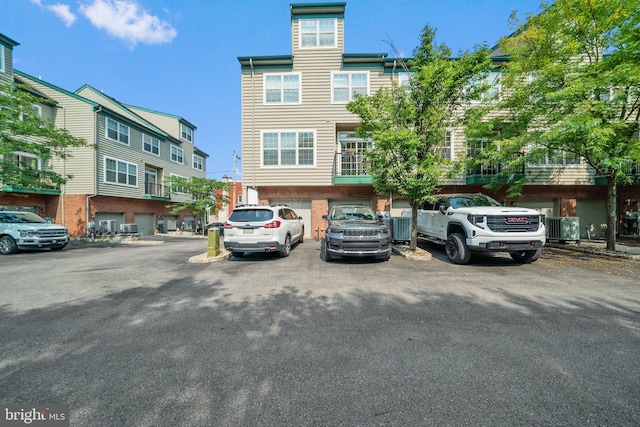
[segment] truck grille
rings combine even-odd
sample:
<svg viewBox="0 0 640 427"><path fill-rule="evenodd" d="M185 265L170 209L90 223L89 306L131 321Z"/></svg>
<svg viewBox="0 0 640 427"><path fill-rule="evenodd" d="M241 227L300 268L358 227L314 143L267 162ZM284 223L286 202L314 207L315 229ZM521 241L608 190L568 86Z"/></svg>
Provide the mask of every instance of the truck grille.
<svg viewBox="0 0 640 427"><path fill-rule="evenodd" d="M38 230L38 232L37 233L39 237L65 237L67 233L66 234L66 230L62 229L58 229L54 230Z"/></svg>
<svg viewBox="0 0 640 427"><path fill-rule="evenodd" d="M539 229L540 217L539 215L510 215L508 216L499 215L495 216L487 216L487 225L493 232L534 232Z"/></svg>
<svg viewBox="0 0 640 427"><path fill-rule="evenodd" d="M367 229L345 229L343 233L344 236L355 237L374 237L378 235L378 231L377 230Z"/></svg>
<svg viewBox="0 0 640 427"><path fill-rule="evenodd" d="M343 250L347 252L372 251L378 251L381 247L378 241L369 242L363 241L364 242L354 241L343 241L342 246Z"/></svg>

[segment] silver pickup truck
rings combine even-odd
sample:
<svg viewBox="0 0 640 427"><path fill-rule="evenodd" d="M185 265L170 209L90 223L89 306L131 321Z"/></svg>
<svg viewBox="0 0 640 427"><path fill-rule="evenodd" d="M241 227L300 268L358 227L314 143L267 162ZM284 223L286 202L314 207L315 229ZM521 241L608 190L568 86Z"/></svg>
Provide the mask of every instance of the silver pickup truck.
<svg viewBox="0 0 640 427"><path fill-rule="evenodd" d="M534 209L515 207L505 207L488 196L479 194L455 194L439 195L435 202L426 201L417 210L417 231L418 237L446 246L446 253L451 262L458 264L465 264L469 262L472 252L508 252L515 262L527 263L536 261L540 256L542 246L546 243L545 217Z"/></svg>
<svg viewBox="0 0 640 427"><path fill-rule="evenodd" d="M28 249L49 248L52 250L61 250L67 245L69 238L68 229L61 225L49 223L44 219L34 213L26 211L0 211L0 255L16 253L19 249Z"/></svg>

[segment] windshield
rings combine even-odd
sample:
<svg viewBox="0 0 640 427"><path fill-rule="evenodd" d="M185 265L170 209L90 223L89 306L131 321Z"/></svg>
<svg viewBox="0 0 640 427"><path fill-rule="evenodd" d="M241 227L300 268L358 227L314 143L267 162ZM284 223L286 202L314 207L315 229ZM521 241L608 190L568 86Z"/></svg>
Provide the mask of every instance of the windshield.
<svg viewBox="0 0 640 427"><path fill-rule="evenodd" d="M502 206L498 202L494 200L487 196L479 194L480 195L473 195L457 196L449 198L449 202L453 208L475 207L496 206Z"/></svg>
<svg viewBox="0 0 640 427"><path fill-rule="evenodd" d="M375 215L371 208L367 207L357 206L337 206L332 209L330 216L330 219L341 220L375 220Z"/></svg>
<svg viewBox="0 0 640 427"><path fill-rule="evenodd" d="M235 222L243 222L264 221L268 221L273 219L273 211L266 209L243 209L234 211L229 218L230 221Z"/></svg>
<svg viewBox="0 0 640 427"><path fill-rule="evenodd" d="M48 222L36 214L29 212L0 212L0 223L46 223Z"/></svg>

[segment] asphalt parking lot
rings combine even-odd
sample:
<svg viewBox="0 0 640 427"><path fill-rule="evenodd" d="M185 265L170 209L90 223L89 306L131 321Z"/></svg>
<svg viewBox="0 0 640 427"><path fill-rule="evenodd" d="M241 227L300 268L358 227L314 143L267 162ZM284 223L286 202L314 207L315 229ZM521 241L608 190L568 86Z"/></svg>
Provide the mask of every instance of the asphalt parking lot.
<svg viewBox="0 0 640 427"><path fill-rule="evenodd" d="M547 247L538 263L517 266L506 256L475 257L467 267L450 264L440 247L424 246L435 255L430 262L415 262L394 255L388 262L349 261L325 263L319 259L320 242L307 240L284 259L274 254L252 255L211 264L189 264L188 258L206 251L206 240L169 238L160 246L122 246L75 242L62 252L30 252L0 257L0 403L69 403L72 426L281 425L639 425L640 414L640 261L599 257Z"/></svg>

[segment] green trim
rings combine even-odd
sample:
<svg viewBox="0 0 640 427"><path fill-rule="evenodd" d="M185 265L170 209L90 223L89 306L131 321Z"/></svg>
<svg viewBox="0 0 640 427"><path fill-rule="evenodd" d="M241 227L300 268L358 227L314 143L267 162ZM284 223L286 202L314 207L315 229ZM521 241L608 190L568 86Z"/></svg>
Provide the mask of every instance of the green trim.
<svg viewBox="0 0 640 427"><path fill-rule="evenodd" d="M258 68L262 70L267 69L293 69L293 55L279 55L277 56L267 56L245 57L239 57L237 58L240 63L242 70L249 70Z"/></svg>
<svg viewBox="0 0 640 427"><path fill-rule="evenodd" d="M209 155L200 149L194 146L194 154L196 154L207 157L208 159Z"/></svg>
<svg viewBox="0 0 640 427"><path fill-rule="evenodd" d="M333 3L302 3L290 4L291 19L310 18L315 18L334 17L344 18L344 14L346 3L344 2L337 2Z"/></svg>
<svg viewBox="0 0 640 427"><path fill-rule="evenodd" d="M492 182L496 176L494 175L489 175L476 174L472 175L466 175L465 180L467 185L474 184L487 184ZM519 174L517 175L513 175L509 177L498 177L497 181L502 184L511 184L515 183L525 177Z"/></svg>
<svg viewBox="0 0 640 427"><path fill-rule="evenodd" d="M29 188L15 187L7 185L2 185L2 192L21 193L39 194L48 195L57 195L61 194L61 190L57 189L39 188Z"/></svg>
<svg viewBox="0 0 640 427"><path fill-rule="evenodd" d="M171 197L158 196L152 195L148 195L146 193L143 197L143 199L148 200L152 200L167 201L171 200Z"/></svg>
<svg viewBox="0 0 640 427"><path fill-rule="evenodd" d="M344 19L344 13L320 13L316 14L293 15L291 16L292 20L311 19L330 19L339 18Z"/></svg>
<svg viewBox="0 0 640 427"><path fill-rule="evenodd" d="M13 50L13 47L20 45L18 42L8 37L1 33L0 34L0 42L6 46L11 50Z"/></svg>
<svg viewBox="0 0 640 427"><path fill-rule="evenodd" d="M20 76L43 85L51 89L71 97L75 99L86 103L90 105L95 108L101 105L84 97L75 93L61 88L52 84L39 79L18 70L14 68L14 74L18 74Z"/></svg>
<svg viewBox="0 0 640 427"><path fill-rule="evenodd" d="M607 185L607 178L603 176L597 175L595 178L595 185ZM630 184L636 184L640 183L640 175L633 175L632 177L631 175L631 180ZM626 182L622 179L621 178L616 181L616 184L625 184Z"/></svg>
<svg viewBox="0 0 640 427"><path fill-rule="evenodd" d="M348 184L372 184L372 177L369 175L334 175L333 180L333 185Z"/></svg>

